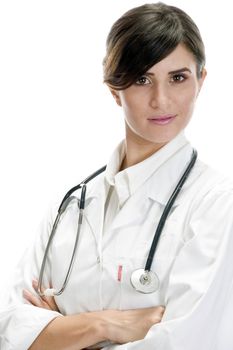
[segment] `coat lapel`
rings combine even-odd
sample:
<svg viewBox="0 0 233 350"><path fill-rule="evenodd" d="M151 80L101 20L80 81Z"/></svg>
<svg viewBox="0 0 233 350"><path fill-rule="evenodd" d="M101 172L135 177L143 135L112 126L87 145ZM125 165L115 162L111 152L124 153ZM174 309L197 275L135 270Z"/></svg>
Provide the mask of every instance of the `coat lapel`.
<svg viewBox="0 0 233 350"><path fill-rule="evenodd" d="M116 229L128 225L133 225L135 221L140 226L140 217L143 222L153 202L157 202L161 208L161 213L164 208L168 200L190 160L192 149L189 144L182 152L178 152L164 164L157 169L154 173L133 195L128 198L122 208L120 209L112 223L112 229ZM100 174L95 181L91 188L87 193L86 200L85 217L97 242L102 235L104 214L104 210L105 202L108 190L108 186L104 174ZM191 184L200 174L203 170L198 161L182 189L173 206L173 209L180 204L186 192L186 190Z"/></svg>
<svg viewBox="0 0 233 350"><path fill-rule="evenodd" d="M113 229L117 229L121 227L125 227L127 226L134 225L135 221L139 226L140 224L140 217L143 222L146 213L151 203L150 199L146 195L142 188L142 191L138 191L131 197L125 202L124 206L120 209L115 218L113 221L111 228Z"/></svg>
<svg viewBox="0 0 233 350"><path fill-rule="evenodd" d="M156 170L152 176L127 200L123 207L116 216L115 221L114 219L112 227L114 230L123 226L132 225L135 221L139 225L144 221L152 204L156 202L160 209L158 211L159 214L157 220L158 220L177 184L184 172L191 159L192 151L191 146L187 146L185 150L175 155L164 164ZM203 171L203 166L201 163L197 162L192 170L174 203L170 213L183 201L183 197L187 195L187 190L196 179Z"/></svg>

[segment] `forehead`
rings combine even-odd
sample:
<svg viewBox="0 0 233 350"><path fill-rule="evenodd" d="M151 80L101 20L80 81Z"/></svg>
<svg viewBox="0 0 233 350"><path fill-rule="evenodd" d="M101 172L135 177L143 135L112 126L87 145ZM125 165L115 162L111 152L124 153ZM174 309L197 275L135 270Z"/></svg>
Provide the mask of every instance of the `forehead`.
<svg viewBox="0 0 233 350"><path fill-rule="evenodd" d="M170 71L174 71L184 67L190 68L191 72L195 72L196 70L196 61L193 55L184 45L180 44L169 54L169 55L159 62L154 65L147 71L150 72L157 73L165 71L165 72Z"/></svg>

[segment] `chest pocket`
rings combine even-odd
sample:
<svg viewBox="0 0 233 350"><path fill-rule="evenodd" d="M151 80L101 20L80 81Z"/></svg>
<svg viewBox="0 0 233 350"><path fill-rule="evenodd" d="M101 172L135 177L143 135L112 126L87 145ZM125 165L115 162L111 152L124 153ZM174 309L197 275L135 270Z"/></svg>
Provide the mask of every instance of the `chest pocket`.
<svg viewBox="0 0 233 350"><path fill-rule="evenodd" d="M129 258L132 259L147 257L158 225L159 221L158 219L150 218L146 218L141 225L130 225L130 227L121 227L120 231L115 233L116 237L115 250L115 255L119 258L121 257L125 259ZM183 227L182 223L173 216L168 218L163 229L159 239L155 254L155 257L159 259L169 259L177 255L179 248L183 245L183 241L182 236Z"/></svg>

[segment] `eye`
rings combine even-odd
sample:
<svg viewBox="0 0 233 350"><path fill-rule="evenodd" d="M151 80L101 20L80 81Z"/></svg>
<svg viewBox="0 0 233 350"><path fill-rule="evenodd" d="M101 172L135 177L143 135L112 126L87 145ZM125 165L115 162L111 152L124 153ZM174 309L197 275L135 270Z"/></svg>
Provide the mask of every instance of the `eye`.
<svg viewBox="0 0 233 350"><path fill-rule="evenodd" d="M149 81L148 77L144 76L142 76L136 80L135 84L138 85L146 85L150 84L150 79Z"/></svg>
<svg viewBox="0 0 233 350"><path fill-rule="evenodd" d="M171 77L171 82L180 83L186 80L186 76L183 74L176 74Z"/></svg>

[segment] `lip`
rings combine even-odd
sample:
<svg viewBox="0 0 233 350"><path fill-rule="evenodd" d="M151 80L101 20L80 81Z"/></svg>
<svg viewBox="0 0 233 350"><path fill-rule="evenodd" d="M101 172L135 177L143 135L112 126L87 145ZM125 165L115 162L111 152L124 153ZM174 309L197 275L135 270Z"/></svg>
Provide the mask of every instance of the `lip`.
<svg viewBox="0 0 233 350"><path fill-rule="evenodd" d="M148 117L148 121L154 124L161 125L166 125L170 123L175 119L176 115L172 115L168 114L170 115L161 115L153 116L149 118Z"/></svg>

